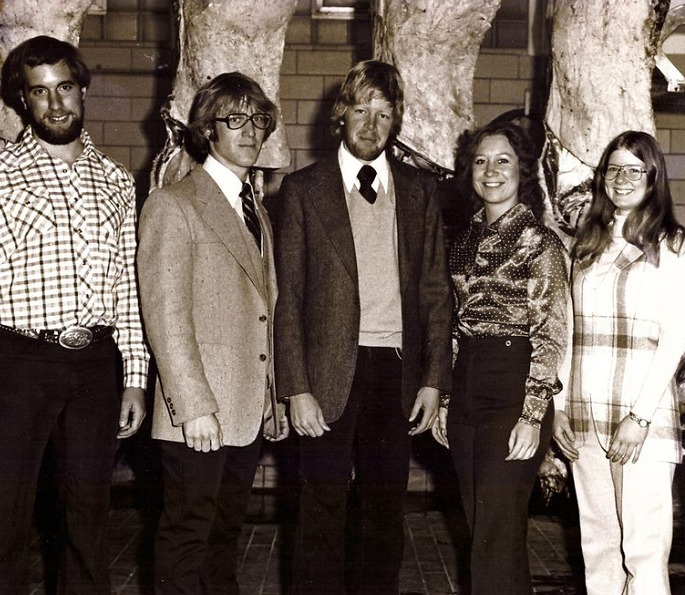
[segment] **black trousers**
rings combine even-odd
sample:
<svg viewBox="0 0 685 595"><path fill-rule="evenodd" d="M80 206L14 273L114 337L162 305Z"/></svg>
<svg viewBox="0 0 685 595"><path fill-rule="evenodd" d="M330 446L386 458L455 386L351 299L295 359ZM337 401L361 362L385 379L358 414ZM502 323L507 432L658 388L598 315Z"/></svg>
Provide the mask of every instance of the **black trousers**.
<svg viewBox="0 0 685 595"><path fill-rule="evenodd" d="M410 438L408 434L410 426L401 409L401 388L402 364L397 349L360 347L353 385L343 415L330 425L330 431L317 438L301 437L300 442L300 459L301 489L298 522L295 535L292 595L335 595L354 594L397 595L399 574L404 550L403 503L408 477ZM348 490L352 468L356 496L352 510L348 508ZM346 529L351 547L345 548Z"/></svg>
<svg viewBox="0 0 685 595"><path fill-rule="evenodd" d="M525 461L505 461L508 451L508 438L522 411L526 378L529 370L531 348L527 337L489 337L461 341L453 378L453 391L448 414L448 438L466 518L471 534L471 595L532 595L527 548L528 504L537 472L550 440L553 410L549 408L542 424L539 448L532 459Z"/></svg>
<svg viewBox="0 0 685 595"><path fill-rule="evenodd" d="M57 591L61 594L109 595L107 533L112 469L116 447L120 404L116 362L117 349L113 339L108 339L76 352L0 330L0 592L4 595L28 595L28 546L32 523L37 479L44 451L51 435L55 446L61 532L63 547Z"/></svg>
<svg viewBox="0 0 685 595"><path fill-rule="evenodd" d="M236 576L236 562L237 546L254 478L262 441L262 429L251 444L243 447L223 446L218 451L198 452L181 443L161 441L163 472L164 507L155 539L155 592L159 595L216 595L223 594L238 595L240 592Z"/></svg>

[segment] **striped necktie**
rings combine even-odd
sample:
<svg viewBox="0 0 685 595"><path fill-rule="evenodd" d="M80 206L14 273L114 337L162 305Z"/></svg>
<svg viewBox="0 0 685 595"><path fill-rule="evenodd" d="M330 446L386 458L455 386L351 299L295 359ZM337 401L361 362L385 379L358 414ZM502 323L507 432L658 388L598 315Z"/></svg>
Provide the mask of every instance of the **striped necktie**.
<svg viewBox="0 0 685 595"><path fill-rule="evenodd" d="M239 195L241 197L245 224L247 228L254 238L258 248L261 251L262 238L261 229L257 215L251 187L248 183L243 183L243 185Z"/></svg>

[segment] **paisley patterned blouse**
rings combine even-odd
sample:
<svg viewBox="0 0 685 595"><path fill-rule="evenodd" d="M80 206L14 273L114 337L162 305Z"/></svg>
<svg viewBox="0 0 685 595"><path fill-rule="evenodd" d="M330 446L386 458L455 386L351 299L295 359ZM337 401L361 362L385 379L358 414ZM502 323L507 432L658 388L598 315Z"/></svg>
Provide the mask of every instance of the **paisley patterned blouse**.
<svg viewBox="0 0 685 595"><path fill-rule="evenodd" d="M514 207L488 226L483 208L473 216L469 227L457 238L450 251L450 270L454 286L456 302L455 332L458 344L459 337L519 336L529 337L532 347L530 368L526 384L526 392L521 418L535 424L542 420L552 396L561 389L557 374L566 349L567 339L567 309L569 302L568 259L565 248L555 233L538 221L528 207L518 202Z"/></svg>

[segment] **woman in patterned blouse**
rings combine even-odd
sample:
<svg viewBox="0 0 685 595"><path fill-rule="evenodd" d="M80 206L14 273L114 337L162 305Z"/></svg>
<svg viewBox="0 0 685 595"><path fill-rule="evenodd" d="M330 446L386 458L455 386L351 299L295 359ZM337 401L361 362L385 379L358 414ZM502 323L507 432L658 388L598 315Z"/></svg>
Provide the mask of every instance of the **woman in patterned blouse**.
<svg viewBox="0 0 685 595"><path fill-rule="evenodd" d="M664 158L655 138L643 132L627 131L615 138L604 151L594 175L594 198L572 249L573 275L574 336L568 390L555 398L554 438L571 462L578 501L587 593L591 595L662 595L670 593L668 571L673 515L671 489L675 466L683 458L677 393L674 376L685 347L685 315L682 304L685 288L684 228L675 220Z"/></svg>
<svg viewBox="0 0 685 595"><path fill-rule="evenodd" d="M458 347L451 400L442 409L432 432L438 441L450 449L457 474L462 502L471 534L471 595L515 594L528 595L532 593L526 545L528 502L539 465L550 440L553 414L549 402L560 387L557 374L567 343L567 309L569 298L566 252L559 238L539 221L543 209L535 147L525 131L512 123L490 124L471 135L462 151L465 160L464 185L472 188L483 206L472 218L470 227L459 236L450 252L450 266L456 299L455 333Z"/></svg>

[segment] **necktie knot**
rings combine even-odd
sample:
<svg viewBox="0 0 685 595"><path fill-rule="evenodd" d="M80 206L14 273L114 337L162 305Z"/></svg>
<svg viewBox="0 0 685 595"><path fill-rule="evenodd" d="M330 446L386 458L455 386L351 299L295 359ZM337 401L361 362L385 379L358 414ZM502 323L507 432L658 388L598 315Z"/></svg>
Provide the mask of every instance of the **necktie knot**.
<svg viewBox="0 0 685 595"><path fill-rule="evenodd" d="M242 200L243 214L246 227L250 232L254 238L258 248L261 252L261 229L257 215L251 186L247 183L243 183L243 185L239 195Z"/></svg>
<svg viewBox="0 0 685 595"><path fill-rule="evenodd" d="M363 165L359 171L357 176L360 185L359 188L360 194L371 204L375 203L377 196L377 192L373 189L372 184L376 177L376 171L371 165Z"/></svg>

